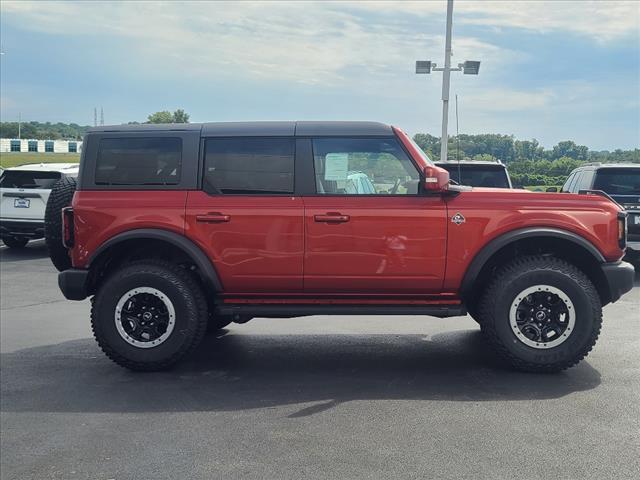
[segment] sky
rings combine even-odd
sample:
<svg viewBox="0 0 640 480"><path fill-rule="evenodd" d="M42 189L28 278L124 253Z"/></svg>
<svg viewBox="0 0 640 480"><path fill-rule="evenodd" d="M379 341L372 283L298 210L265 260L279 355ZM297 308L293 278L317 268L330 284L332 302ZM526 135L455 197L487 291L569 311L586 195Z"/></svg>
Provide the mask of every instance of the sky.
<svg viewBox="0 0 640 480"><path fill-rule="evenodd" d="M424 132L440 136L442 74L415 75L415 60L429 60L443 64L446 2L442 0L419 2L292 2L150 2L69 2L1 0L0 7L0 119L4 121L29 120L93 124L94 107L103 107L106 125L142 121L153 111L183 109L191 115L191 122L262 120L373 120L396 125L411 133ZM460 133L503 133L522 139L535 138L547 148L567 138L596 150L640 148L640 1L455 1L453 23L453 63L481 60L479 76L451 73L451 96L458 95ZM452 104L450 133L455 133L455 112Z"/></svg>

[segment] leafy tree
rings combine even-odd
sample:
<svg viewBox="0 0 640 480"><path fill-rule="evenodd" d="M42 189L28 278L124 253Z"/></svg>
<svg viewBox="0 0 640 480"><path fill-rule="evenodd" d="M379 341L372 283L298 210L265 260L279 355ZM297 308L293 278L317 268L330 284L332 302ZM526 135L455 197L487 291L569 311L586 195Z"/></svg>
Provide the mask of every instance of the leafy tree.
<svg viewBox="0 0 640 480"><path fill-rule="evenodd" d="M489 154L478 154L473 157L474 162L475 161L491 161L495 162L496 160L496 158Z"/></svg>
<svg viewBox="0 0 640 480"><path fill-rule="evenodd" d="M173 114L173 123L189 123L189 115L185 111L181 109L177 109Z"/></svg>
<svg viewBox="0 0 640 480"><path fill-rule="evenodd" d="M159 111L152 114L148 116L148 122L146 123L158 124L173 123L174 118L171 112L164 110L166 111Z"/></svg>
<svg viewBox="0 0 640 480"><path fill-rule="evenodd" d="M21 123L20 128L20 137L26 139L50 139L54 140L58 139L77 140L81 140L89 127L90 126L81 126L75 123L67 124L58 122L54 124L49 122L44 123L33 121L26 121ZM0 122L0 137L5 138L18 138L18 122Z"/></svg>
<svg viewBox="0 0 640 480"><path fill-rule="evenodd" d="M183 109L178 109L172 113L166 110L156 112L148 116L148 119L147 123L157 124L172 123L189 123L189 115Z"/></svg>
<svg viewBox="0 0 640 480"><path fill-rule="evenodd" d="M532 141L526 140L522 141L518 140L515 140L514 145L514 150L516 159L522 159L535 160L543 157L543 148L539 146L539 142L535 139L530 140Z"/></svg>
<svg viewBox="0 0 640 480"><path fill-rule="evenodd" d="M417 133L413 138L417 145L434 161L439 159L440 148L441 148L440 142L440 138L427 134Z"/></svg>
<svg viewBox="0 0 640 480"><path fill-rule="evenodd" d="M580 160L587 160L588 147L576 145L574 141L562 141L552 148L553 158L567 157Z"/></svg>

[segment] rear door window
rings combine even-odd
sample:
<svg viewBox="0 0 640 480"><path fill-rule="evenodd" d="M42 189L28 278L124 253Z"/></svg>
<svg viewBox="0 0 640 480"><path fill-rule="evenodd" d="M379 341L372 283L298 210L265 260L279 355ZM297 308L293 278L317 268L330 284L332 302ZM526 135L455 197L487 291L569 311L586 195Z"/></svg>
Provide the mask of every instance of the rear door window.
<svg viewBox="0 0 640 480"><path fill-rule="evenodd" d="M295 142L294 138L284 137L263 138L259 137L233 137L231 138L208 138L205 143L205 161L204 190L210 193L247 195L292 194L294 190L294 164Z"/></svg>
<svg viewBox="0 0 640 480"><path fill-rule="evenodd" d="M51 189L54 183L61 178L61 174L57 172L27 171L23 170L6 170L0 179L0 188L38 189Z"/></svg>
<svg viewBox="0 0 640 480"><path fill-rule="evenodd" d="M161 137L137 138L131 138L103 138L99 144L96 164L95 181L96 185L176 185L180 182L182 158L182 138Z"/></svg>

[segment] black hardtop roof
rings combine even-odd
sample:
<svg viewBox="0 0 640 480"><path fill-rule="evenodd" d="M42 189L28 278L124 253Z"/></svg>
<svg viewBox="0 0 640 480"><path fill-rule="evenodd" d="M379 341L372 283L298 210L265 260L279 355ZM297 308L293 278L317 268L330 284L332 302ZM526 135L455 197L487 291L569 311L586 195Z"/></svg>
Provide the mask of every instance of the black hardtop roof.
<svg viewBox="0 0 640 480"><path fill-rule="evenodd" d="M211 136L227 137L232 136L369 136L393 136L393 131L390 126L377 122L355 121L265 121L263 122L224 122L177 124L132 124L94 127L89 129L88 133L123 132L165 131L201 131L201 135L206 137Z"/></svg>

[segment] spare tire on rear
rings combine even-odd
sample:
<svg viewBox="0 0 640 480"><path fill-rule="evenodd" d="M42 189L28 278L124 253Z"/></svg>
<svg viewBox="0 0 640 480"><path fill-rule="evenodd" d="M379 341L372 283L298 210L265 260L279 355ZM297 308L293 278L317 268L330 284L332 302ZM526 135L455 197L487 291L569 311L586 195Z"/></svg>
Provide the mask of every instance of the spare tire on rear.
<svg viewBox="0 0 640 480"><path fill-rule="evenodd" d="M71 260L69 256L67 248L63 245L62 232L62 217L61 212L63 208L70 206L77 184L76 179L72 177L64 177L55 183L52 189L46 206L45 215L45 240L49 255L52 262L59 272L71 268Z"/></svg>

